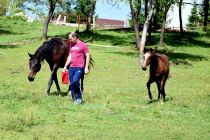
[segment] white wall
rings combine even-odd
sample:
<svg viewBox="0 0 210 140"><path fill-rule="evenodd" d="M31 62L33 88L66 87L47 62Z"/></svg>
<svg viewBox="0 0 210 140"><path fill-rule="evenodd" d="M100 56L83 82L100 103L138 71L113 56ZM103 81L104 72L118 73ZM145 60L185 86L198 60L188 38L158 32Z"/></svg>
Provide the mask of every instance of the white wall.
<svg viewBox="0 0 210 140"><path fill-rule="evenodd" d="M168 28L170 27L174 28L172 27L178 28L180 27L179 22L179 12L178 5L175 5L171 8L173 9L168 12L167 23L166 27ZM182 7L182 15L183 27L185 28L187 26L188 22L188 17L190 16L191 10L193 7L192 5L186 4ZM194 1L197 3L201 3L202 1L203 0L184 0L184 2L193 3L194 3Z"/></svg>

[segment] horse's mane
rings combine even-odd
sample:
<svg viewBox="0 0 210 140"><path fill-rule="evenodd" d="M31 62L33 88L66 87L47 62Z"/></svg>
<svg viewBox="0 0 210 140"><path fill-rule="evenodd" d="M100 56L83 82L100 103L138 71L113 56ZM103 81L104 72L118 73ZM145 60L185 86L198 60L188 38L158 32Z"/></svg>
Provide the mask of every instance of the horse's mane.
<svg viewBox="0 0 210 140"><path fill-rule="evenodd" d="M43 42L43 43L36 51L34 55L34 57L37 57L40 61L40 62L44 61L44 59L48 60L52 59L53 51L54 49L52 48L56 45L64 45L64 39L60 38L53 38L48 41Z"/></svg>

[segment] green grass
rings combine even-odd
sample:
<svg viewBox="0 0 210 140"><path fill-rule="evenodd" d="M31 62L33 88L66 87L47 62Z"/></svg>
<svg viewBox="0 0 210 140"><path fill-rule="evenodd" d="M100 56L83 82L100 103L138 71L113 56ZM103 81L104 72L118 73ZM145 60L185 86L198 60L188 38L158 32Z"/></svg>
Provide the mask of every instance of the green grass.
<svg viewBox="0 0 210 140"><path fill-rule="evenodd" d="M93 37L93 43L122 46L128 47L106 48L102 47L90 46L91 53L96 63L90 74L85 79L85 103L82 105L75 105L69 101L70 97L46 96L47 83L49 79L50 73L47 63L43 63L41 71L37 75L35 81L31 83L27 81L28 67L28 52L33 52L39 47L42 42L38 40L30 44L13 46L1 45L0 51L6 55L0 55L0 139L100 139L159 139L181 139L186 140L197 139L208 140L210 137L210 76L209 72L210 66L210 40L208 36L202 33L196 34L190 34L178 41L176 34L170 33L166 34L166 52L169 56L171 61L170 72L170 78L167 82L166 87L167 101L163 106L158 102L149 103L146 86L148 78L148 71L144 73L138 63L138 54L136 50L132 48L134 40L134 33L119 31L95 31ZM13 29L17 28L23 34L0 34L1 43L6 42L12 42L13 38L23 40L34 34L37 38L40 35L37 29L41 29L40 23L36 23L37 27L33 25L27 24L27 27L35 27L30 31L18 28L20 24L14 25ZM65 36L69 27L58 26L57 28L50 26L50 34ZM153 41L148 44L152 47L156 47L157 43L158 33L153 33ZM152 91L154 98L157 98L157 92L156 85L152 85ZM67 91L68 87L65 85L61 85L63 92ZM56 92L55 84L53 85L51 92ZM61 82L61 70L57 74ZM88 35L82 37L86 39ZM129 35L132 39L127 39ZM116 39L121 39L122 43ZM164 50L160 47L159 50ZM126 40L131 42L130 44Z"/></svg>
<svg viewBox="0 0 210 140"><path fill-rule="evenodd" d="M0 17L0 36L1 34L0 43L2 43L17 42L25 40L35 40L39 39L40 41L42 31L43 29L43 23L37 22L28 23L26 22L15 20ZM63 34L67 34L72 31L74 31L77 29L73 27L61 26L57 27L56 25L51 25L48 30L49 30L48 34L50 37L53 36L62 36Z"/></svg>

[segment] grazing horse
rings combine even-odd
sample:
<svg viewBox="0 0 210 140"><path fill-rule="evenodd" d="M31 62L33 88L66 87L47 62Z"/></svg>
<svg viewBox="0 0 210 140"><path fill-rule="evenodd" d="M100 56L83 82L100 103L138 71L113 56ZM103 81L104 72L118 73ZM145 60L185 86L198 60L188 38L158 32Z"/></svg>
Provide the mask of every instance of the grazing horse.
<svg viewBox="0 0 210 140"><path fill-rule="evenodd" d="M156 82L158 89L158 99L162 98L161 102L162 104L164 100L165 102L165 95L166 97L165 90L165 84L169 74L169 60L167 56L163 54L155 53L151 48L149 49L145 48L144 51L144 60L142 69L145 71L146 71L148 65L149 66L150 64L150 77L147 83L148 93L150 99L152 99L152 95L150 89L150 87L151 83Z"/></svg>
<svg viewBox="0 0 210 140"><path fill-rule="evenodd" d="M62 38L52 38L52 39L43 43L36 51L33 55L28 53L30 58L29 61L29 65L30 71L28 76L28 80L30 81L34 81L36 73L40 71L41 67L41 61L42 63L45 59L49 65L51 72L51 74L50 79L48 83L47 93L49 96L50 92L50 89L53 83L53 81L55 82L57 90L60 95L62 94L61 91L58 81L57 76L57 72L58 68L63 68L67 60L69 53L69 49L72 44L73 46L73 44L70 40L66 40ZM84 74L81 79L81 88L83 91L83 86ZM90 65L93 65L93 60L94 59L90 58Z"/></svg>

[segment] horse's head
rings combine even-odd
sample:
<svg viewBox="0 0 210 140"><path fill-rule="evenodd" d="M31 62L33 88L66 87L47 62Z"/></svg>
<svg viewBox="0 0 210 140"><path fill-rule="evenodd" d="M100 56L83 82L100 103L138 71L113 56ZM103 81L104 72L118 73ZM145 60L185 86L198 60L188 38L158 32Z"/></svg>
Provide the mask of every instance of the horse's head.
<svg viewBox="0 0 210 140"><path fill-rule="evenodd" d="M28 53L29 57L30 57L29 60L29 65L30 71L28 76L28 80L30 81L34 81L36 73L40 71L41 67L41 63L39 59L33 55Z"/></svg>
<svg viewBox="0 0 210 140"><path fill-rule="evenodd" d="M154 53L154 51L152 49L152 48L147 49L149 48L144 48L143 60L143 64L142 68L145 72L147 70L147 66L149 66L151 62L151 57Z"/></svg>

